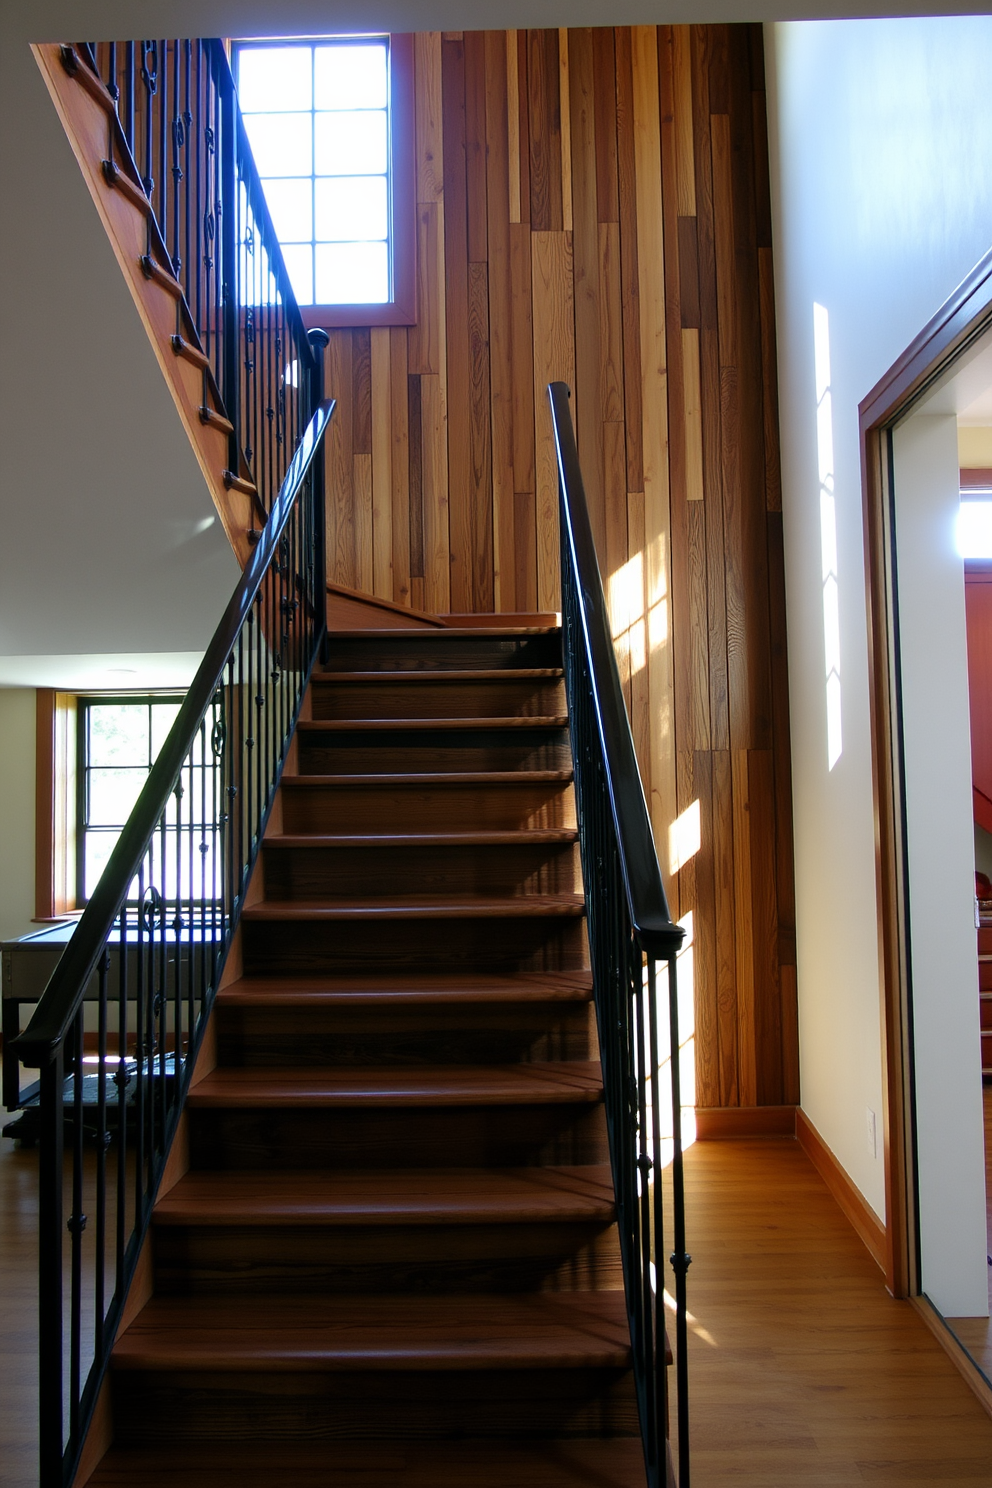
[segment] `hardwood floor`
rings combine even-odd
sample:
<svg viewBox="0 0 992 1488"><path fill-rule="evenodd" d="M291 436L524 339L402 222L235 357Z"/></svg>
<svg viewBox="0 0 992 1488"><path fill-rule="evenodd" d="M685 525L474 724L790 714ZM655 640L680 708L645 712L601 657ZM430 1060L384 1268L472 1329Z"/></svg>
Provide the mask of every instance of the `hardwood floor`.
<svg viewBox="0 0 992 1488"><path fill-rule="evenodd" d="M37 1152L15 1148L11 1141L0 1138L0 1480L5 1488L36 1488L38 1477L37 1302ZM2 1125L14 1118L3 1114Z"/></svg>
<svg viewBox="0 0 992 1488"><path fill-rule="evenodd" d="M857 1485L939 1484L941 1488L987 1488L992 1479L992 1423L914 1311L887 1297L878 1271L795 1141L767 1139L758 1141L697 1143L687 1156L690 1246L694 1258L690 1276L694 1488L853 1488ZM0 1478L4 1488L35 1488L37 1481L35 1346L36 1154L0 1142ZM510 1461L462 1462L454 1445L443 1488L518 1484ZM427 1483L413 1461L396 1464L397 1480L412 1488ZM617 1468L616 1454L629 1450L629 1442L603 1443L604 1467ZM311 1482L327 1483L315 1461ZM335 1447L335 1462L346 1472L342 1450Z"/></svg>
<svg viewBox="0 0 992 1488"><path fill-rule="evenodd" d="M966 1318L947 1319L948 1324L988 1379L992 1382L992 1317L986 1319ZM983 1091L984 1111L988 1253L992 1256L992 1085L986 1084ZM990 1309L992 1314L992 1265L988 1269L988 1290Z"/></svg>
<svg viewBox="0 0 992 1488"><path fill-rule="evenodd" d="M879 1271L799 1147L789 1139L697 1143L687 1155L688 1227L693 1263L689 1276L694 1488L852 1488L856 1485L940 1484L942 1488L987 1488L992 1481L992 1422L911 1306L888 1297Z"/></svg>

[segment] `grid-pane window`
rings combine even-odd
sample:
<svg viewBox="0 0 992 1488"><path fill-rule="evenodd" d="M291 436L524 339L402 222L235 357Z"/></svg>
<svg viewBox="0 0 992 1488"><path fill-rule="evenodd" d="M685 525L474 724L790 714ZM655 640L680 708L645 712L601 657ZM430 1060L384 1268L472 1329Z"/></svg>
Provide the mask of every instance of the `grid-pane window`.
<svg viewBox="0 0 992 1488"><path fill-rule="evenodd" d="M239 44L236 51L236 78L246 129L297 300L300 305L386 304L392 298L391 145L389 38L372 38Z"/></svg>
<svg viewBox="0 0 992 1488"><path fill-rule="evenodd" d="M77 838L77 900L81 905L91 897L181 706L180 696L80 698L79 731ZM211 740L218 705L214 705L198 734L181 776L181 791L170 799L163 830L156 831L147 870L154 874L156 888L168 899L203 900L217 896L220 812Z"/></svg>

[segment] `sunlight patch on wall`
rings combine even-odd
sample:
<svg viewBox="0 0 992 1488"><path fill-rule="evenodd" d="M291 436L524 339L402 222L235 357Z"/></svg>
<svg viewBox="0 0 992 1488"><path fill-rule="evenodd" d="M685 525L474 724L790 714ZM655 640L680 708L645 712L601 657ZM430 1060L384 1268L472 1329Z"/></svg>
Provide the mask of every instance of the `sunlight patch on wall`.
<svg viewBox="0 0 992 1488"><path fill-rule="evenodd" d="M622 671L631 678L645 668L647 657L645 614L645 579L643 553L637 553L608 578L607 595L613 637Z"/></svg>
<svg viewBox="0 0 992 1488"><path fill-rule="evenodd" d="M828 770L832 771L842 753L842 724L837 534L828 311L821 305L813 303L815 376L817 408L817 439L820 510L821 557Z"/></svg>
<svg viewBox="0 0 992 1488"><path fill-rule="evenodd" d="M696 855L701 845L701 822L700 803L698 798L685 809L671 826L669 832L670 871L673 876Z"/></svg>

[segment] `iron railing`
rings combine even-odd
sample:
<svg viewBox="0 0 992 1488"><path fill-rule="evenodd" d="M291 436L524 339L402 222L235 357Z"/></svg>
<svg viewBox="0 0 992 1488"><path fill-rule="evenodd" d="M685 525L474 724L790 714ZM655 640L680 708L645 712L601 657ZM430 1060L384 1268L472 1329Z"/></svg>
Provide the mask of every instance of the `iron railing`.
<svg viewBox="0 0 992 1488"><path fill-rule="evenodd" d="M65 1488L73 1479L196 1057L312 668L326 630L322 442L333 408L314 385L308 395L317 407L293 457L265 527L111 858L25 1032L13 1042L19 1060L40 1070L40 1488Z"/></svg>
<svg viewBox="0 0 992 1488"><path fill-rule="evenodd" d="M225 48L218 39L149 40L62 45L62 65L102 100L108 126L104 173L146 208L146 251L141 263L147 276L178 287L173 348L201 367L204 383L203 410L216 409L231 426L226 484L257 493L259 524L266 519L312 411L305 402L315 359L290 283L248 141Z"/></svg>
<svg viewBox="0 0 992 1488"><path fill-rule="evenodd" d="M649 1488L672 1482L673 1465L668 1445L669 1397L665 1316L665 1236L662 1176L667 1143L671 1146L672 1244L669 1262L674 1278L675 1357L679 1486L690 1488L687 1374L686 1250L682 1135L677 957L685 931L670 918L622 691L568 405L569 391L563 382L549 386L559 466L562 638L594 994L600 1039L605 1100L637 1394Z"/></svg>

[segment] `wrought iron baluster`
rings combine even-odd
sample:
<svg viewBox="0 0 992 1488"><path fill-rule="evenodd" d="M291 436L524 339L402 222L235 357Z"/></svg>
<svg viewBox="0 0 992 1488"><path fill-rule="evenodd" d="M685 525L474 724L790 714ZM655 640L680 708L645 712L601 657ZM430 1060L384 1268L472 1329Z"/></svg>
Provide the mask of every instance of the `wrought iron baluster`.
<svg viewBox="0 0 992 1488"><path fill-rule="evenodd" d="M128 1019L128 964L130 948L128 938L128 906L126 899L120 910L120 932L118 998L118 1055L115 1082L117 1093L117 1187L115 1277L115 1299L122 1299L125 1282L126 1217L127 1203L127 1095L129 1080L127 1065Z"/></svg>
<svg viewBox="0 0 992 1488"><path fill-rule="evenodd" d="M94 1296L94 1358L102 1358L105 1309L106 1194L106 1161L109 1136L107 1125L106 1086L106 1068L108 1056L108 981L110 969L110 950L106 946L98 967L98 1045L96 1135L96 1192L95 1196L96 1224L95 1242L96 1248Z"/></svg>
<svg viewBox="0 0 992 1488"><path fill-rule="evenodd" d="M134 1230L140 1231L142 1216L142 1197L144 1186L145 1152L147 1143L146 1120L146 1033L145 996L147 977L145 921L143 910L145 891L145 863L143 857L138 873L136 886L137 902L135 953L136 974L135 1043L135 1157Z"/></svg>
<svg viewBox="0 0 992 1488"><path fill-rule="evenodd" d="M82 1006L73 1023L71 1053L73 1091L72 1114L73 1127L71 1197L71 1211L67 1224L70 1237L71 1273L70 1283L69 1344L69 1444L78 1443L80 1426L79 1410L81 1371L82 1237L88 1218L83 1211L83 1010Z"/></svg>

